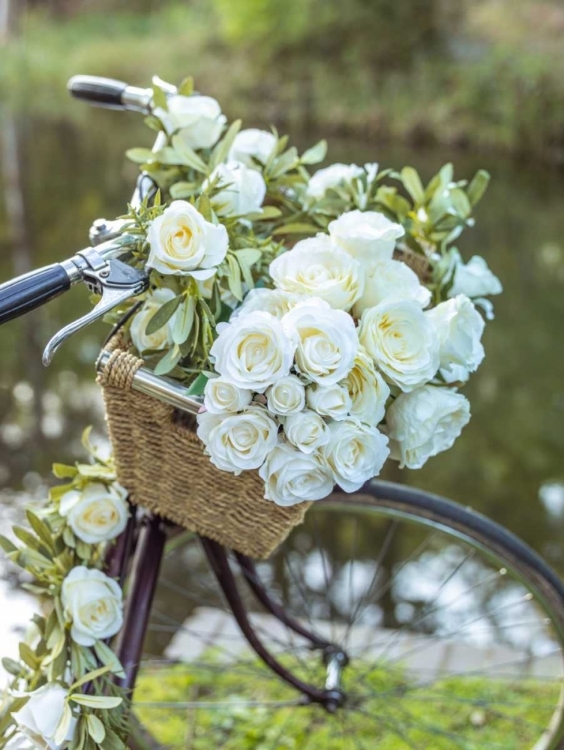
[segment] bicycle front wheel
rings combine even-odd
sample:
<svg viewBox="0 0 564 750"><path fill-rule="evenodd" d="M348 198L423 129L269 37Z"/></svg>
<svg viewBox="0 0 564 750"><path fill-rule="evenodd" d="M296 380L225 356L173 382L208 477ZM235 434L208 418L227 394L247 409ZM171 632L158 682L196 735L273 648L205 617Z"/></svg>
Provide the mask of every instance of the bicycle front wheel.
<svg viewBox="0 0 564 750"><path fill-rule="evenodd" d="M558 577L529 548L505 530L480 515L441 498L390 483L371 482L357 495L337 494L313 505L305 520L270 559L236 576L253 630L289 673L320 690L329 682L343 690L344 700L332 713L303 699L299 692L271 672L252 651L241 634L210 569L198 539L190 534L169 548L162 569L133 704L139 724L132 747L243 750L342 750L464 749L553 750L559 746L563 723L564 590ZM305 638L251 597L249 582L279 604L286 616L347 655L347 663L332 664ZM238 558L230 556L234 572Z"/></svg>

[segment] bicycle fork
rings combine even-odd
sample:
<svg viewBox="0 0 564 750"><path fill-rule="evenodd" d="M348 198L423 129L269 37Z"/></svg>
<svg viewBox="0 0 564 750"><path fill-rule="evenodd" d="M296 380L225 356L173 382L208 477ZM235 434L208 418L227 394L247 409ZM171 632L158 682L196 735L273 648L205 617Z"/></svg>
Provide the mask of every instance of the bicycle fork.
<svg viewBox="0 0 564 750"><path fill-rule="evenodd" d="M250 621L224 547L209 539L200 537L203 549L236 621L247 642L259 657L272 671L302 694L305 703L318 703L332 714L344 703L346 697L341 688L342 671L348 662L348 656L339 646L316 635L288 615L282 607L270 597L258 578L253 561L238 552L234 554L246 581L256 598L266 610L286 626L310 642L312 649L322 653L327 670L325 685L322 689L306 683L286 669L263 644ZM149 514L140 521L137 540L134 507L130 523L108 556L107 572L123 583L130 563L133 574L127 590L124 624L115 649L125 673L118 681L121 686L133 693L141 659L144 640L166 541L165 521L154 514Z"/></svg>

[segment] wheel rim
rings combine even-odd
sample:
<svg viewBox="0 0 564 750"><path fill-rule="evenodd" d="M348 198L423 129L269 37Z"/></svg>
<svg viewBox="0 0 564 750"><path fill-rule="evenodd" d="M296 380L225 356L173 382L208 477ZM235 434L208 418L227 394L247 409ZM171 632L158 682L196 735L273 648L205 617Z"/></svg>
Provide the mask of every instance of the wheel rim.
<svg viewBox="0 0 564 750"><path fill-rule="evenodd" d="M226 748L329 748L383 748L469 748L506 747L541 750L555 747L562 718L562 620L525 568L488 547L484 538L466 538L460 528L446 530L438 517L415 517L399 506L334 498L312 507L303 526L297 529L268 562L257 564L258 577L293 616L309 628L343 646L352 662L342 673L347 702L332 716L318 706L303 706L301 696L278 680L250 653L217 592L195 537L176 544L165 561L146 645L147 649L135 696L137 715L154 737L148 747ZM288 668L320 688L327 678L327 668L301 637L297 637L245 596L257 633Z"/></svg>

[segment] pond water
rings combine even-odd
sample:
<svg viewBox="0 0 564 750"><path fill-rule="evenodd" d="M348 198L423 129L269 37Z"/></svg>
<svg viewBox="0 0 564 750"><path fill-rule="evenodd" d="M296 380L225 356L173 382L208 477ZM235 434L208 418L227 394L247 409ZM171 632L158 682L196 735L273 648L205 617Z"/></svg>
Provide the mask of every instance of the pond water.
<svg viewBox="0 0 564 750"><path fill-rule="evenodd" d="M385 166L415 165L427 179L452 156L458 178L470 177L478 167L485 166L492 172L492 185L477 214L477 225L459 242L464 255L482 254L504 284L505 294L495 299L496 320L487 326L485 337L486 359L466 390L472 406L473 419L453 449L417 472L388 468L386 478L421 486L480 510L514 531L547 558L559 571L564 571L564 346L564 174L548 168L502 161L483 155L405 150L369 143L341 141L330 144L330 160L352 162L378 161ZM124 149L134 145L149 145L150 135L134 116L93 110L89 120L79 125L6 115L2 120L0 204L0 280L67 257L85 245L90 222L99 216L113 217L123 212L137 169L122 158ZM85 288L77 288L43 309L0 328L0 507L4 506L0 521L5 528L26 501L44 497L53 461L69 462L81 455L80 434L91 423L99 434L104 434L101 400L94 379L93 362L106 330L101 324L92 327L61 348L48 370L41 365L41 351L52 333L90 308ZM0 567L0 636L2 643L12 627L27 618L28 598L13 599L17 576L4 566ZM10 221L8 216L20 215L22 220Z"/></svg>

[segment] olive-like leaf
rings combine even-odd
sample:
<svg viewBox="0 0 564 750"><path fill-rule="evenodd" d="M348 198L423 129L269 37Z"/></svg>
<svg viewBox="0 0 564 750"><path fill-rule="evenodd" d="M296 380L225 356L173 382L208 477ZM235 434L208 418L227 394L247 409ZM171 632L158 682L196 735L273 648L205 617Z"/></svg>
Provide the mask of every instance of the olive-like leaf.
<svg viewBox="0 0 564 750"><path fill-rule="evenodd" d="M170 319L182 301L183 297L179 295L163 304L153 315L148 322L146 328L146 334L151 335L161 329Z"/></svg>

